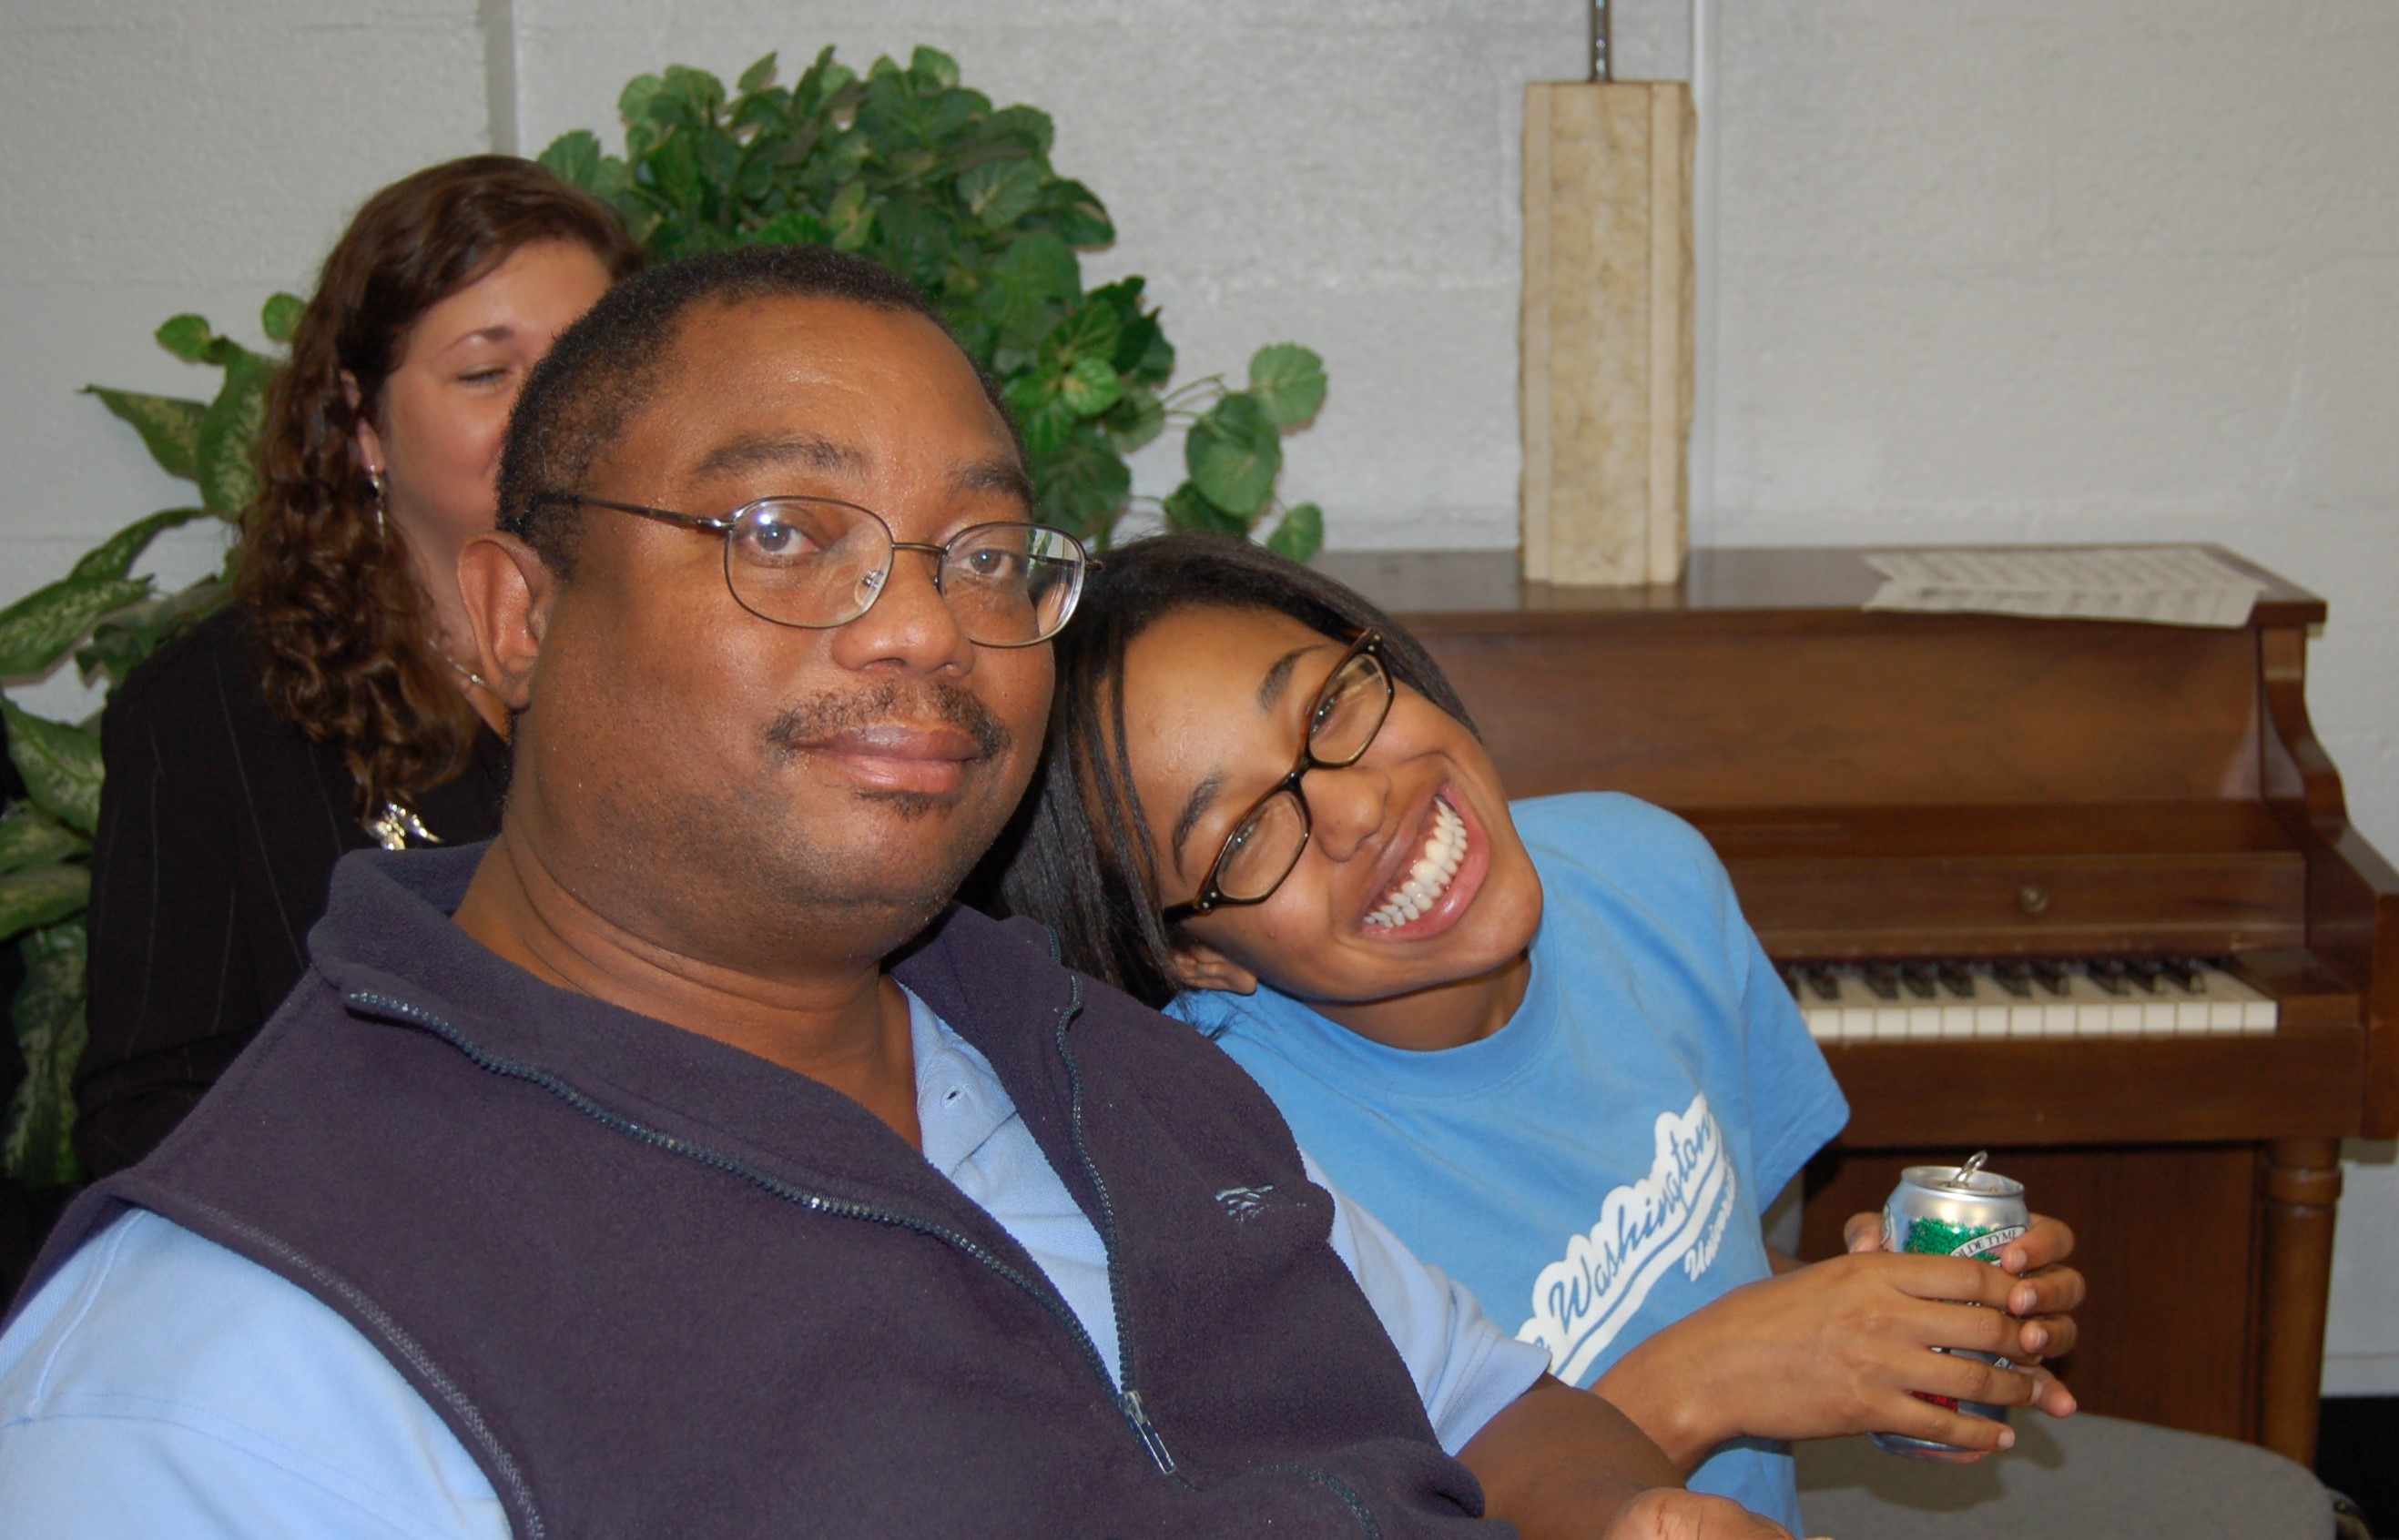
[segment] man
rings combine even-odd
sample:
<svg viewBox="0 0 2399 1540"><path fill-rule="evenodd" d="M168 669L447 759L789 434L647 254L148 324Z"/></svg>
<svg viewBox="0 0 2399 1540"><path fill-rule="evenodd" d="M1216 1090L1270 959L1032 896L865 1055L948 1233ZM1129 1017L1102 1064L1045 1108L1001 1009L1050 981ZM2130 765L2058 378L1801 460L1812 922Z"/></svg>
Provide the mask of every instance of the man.
<svg viewBox="0 0 2399 1540"><path fill-rule="evenodd" d="M471 544L460 571L484 677L515 712L513 782L501 836L487 848L346 862L301 989L196 1115L146 1164L94 1190L65 1221L0 1351L0 1527L20 1531L490 1534L1447 1533L1491 1510L1562 1533L1739 1536L1782 1533L1723 1503L1666 1489L1663 1458L1605 1403L1557 1385L1439 1279L1318 1186L1265 1099L1199 1037L1055 966L1037 932L949 908L950 895L1017 804L1037 758L1050 690L1047 638L1071 608L1080 553L1027 529L1029 489L1003 412L914 290L864 263L784 248L701 258L622 285L562 338L521 399L501 472L502 534Z"/></svg>

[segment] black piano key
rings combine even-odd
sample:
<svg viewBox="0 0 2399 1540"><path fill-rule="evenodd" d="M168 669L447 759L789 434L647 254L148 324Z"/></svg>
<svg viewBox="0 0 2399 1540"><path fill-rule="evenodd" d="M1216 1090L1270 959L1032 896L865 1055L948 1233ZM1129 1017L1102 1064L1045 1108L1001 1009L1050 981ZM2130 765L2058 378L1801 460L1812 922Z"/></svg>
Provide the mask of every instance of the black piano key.
<svg viewBox="0 0 2399 1540"><path fill-rule="evenodd" d="M1918 998L1930 1000L1935 996L1937 979L1936 971L1931 966L1918 965L1905 967L1901 972L1901 981L1909 993Z"/></svg>
<svg viewBox="0 0 2399 1540"><path fill-rule="evenodd" d="M1886 1001L1897 1000L1900 986L1896 970L1888 964L1868 964L1864 969L1864 981L1870 990L1879 998Z"/></svg>
<svg viewBox="0 0 2399 1540"><path fill-rule="evenodd" d="M1786 966L1779 969L1780 975L1796 1005L1802 1000L1801 970L1794 966Z"/></svg>
<svg viewBox="0 0 2399 1540"><path fill-rule="evenodd" d="M2109 994L2121 995L2127 992L2127 969L2120 959L2103 958L2091 961L2086 967L2086 973L2093 982Z"/></svg>
<svg viewBox="0 0 2399 1540"><path fill-rule="evenodd" d="M2162 985L2162 965L2157 959L2136 957L2124 959L2124 966L2130 979L2146 993L2152 994L2160 993Z"/></svg>
<svg viewBox="0 0 2399 1540"><path fill-rule="evenodd" d="M1967 999L1974 998L1977 993L1974 975L1962 965L1955 962L1943 962L1936 966L1940 982L1956 997Z"/></svg>
<svg viewBox="0 0 2399 1540"><path fill-rule="evenodd" d="M1807 971L1806 976L1809 986L1822 1001L1837 1003L1839 998L1839 979L1832 966L1824 966Z"/></svg>
<svg viewBox="0 0 2399 1540"><path fill-rule="evenodd" d="M2034 980L2049 993L2054 995L2064 996L2069 993L2070 985L2064 966L2056 962L2044 960L2030 963L2029 967Z"/></svg>
<svg viewBox="0 0 2399 1540"><path fill-rule="evenodd" d="M2166 958L2160 961L2160 969L2164 978L2188 993L2202 993L2200 977L2196 965L2187 958Z"/></svg>
<svg viewBox="0 0 2399 1540"><path fill-rule="evenodd" d="M1993 965L1993 979L2011 996L2028 999L2031 994L2031 979L2029 967L2022 962L2005 962Z"/></svg>

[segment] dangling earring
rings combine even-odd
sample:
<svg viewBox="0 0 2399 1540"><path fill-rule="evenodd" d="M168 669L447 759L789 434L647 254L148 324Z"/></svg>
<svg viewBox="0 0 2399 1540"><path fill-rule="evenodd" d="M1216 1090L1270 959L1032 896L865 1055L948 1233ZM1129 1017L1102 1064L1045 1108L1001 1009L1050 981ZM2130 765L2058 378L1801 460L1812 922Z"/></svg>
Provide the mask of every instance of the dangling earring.
<svg viewBox="0 0 2399 1540"><path fill-rule="evenodd" d="M374 519L379 537L386 534L385 507L386 488L384 476L380 468L369 467L367 473L371 485Z"/></svg>

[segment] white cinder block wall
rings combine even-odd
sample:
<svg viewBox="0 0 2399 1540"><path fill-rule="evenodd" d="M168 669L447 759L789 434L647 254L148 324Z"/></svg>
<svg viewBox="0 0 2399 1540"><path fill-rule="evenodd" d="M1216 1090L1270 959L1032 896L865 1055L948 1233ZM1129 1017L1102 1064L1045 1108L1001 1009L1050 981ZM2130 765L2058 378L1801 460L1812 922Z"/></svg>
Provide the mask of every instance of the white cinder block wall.
<svg viewBox="0 0 2399 1540"><path fill-rule="evenodd" d="M1322 503L1336 547L1512 545L1521 84L1581 74L1585 22L1572 0L1029 0L1007 8L947 0L210 0L25 1L0 13L0 601L51 577L93 537L179 494L77 385L189 390L199 376L147 341L166 314L194 308L249 336L269 289L300 288L359 196L416 164L487 146L535 150L567 127L613 128L614 95L630 74L678 61L732 74L771 47L793 71L829 41L854 65L928 41L959 58L970 85L1054 114L1057 164L1103 194L1124 236L1090 271L1147 274L1190 375L1240 369L1257 344L1297 338L1326 354L1334 389L1318 425L1289 444L1284 492ZM2311 663L2313 714L2367 835L2399 854L2399 613L2386 600L2399 573L2399 14L2380 0L2187 0L1927 7L1905 0L1698 0L1714 232L1695 526L1703 544L2219 539L2327 595L2334 617ZM2326 1387L2399 1393L2399 1173L2386 1146L2350 1168ZM1620 75L1691 76L1693 0L1616 0ZM1164 493L1177 467L1155 451L1139 469L1142 491ZM179 578L211 556L190 541L160 560Z"/></svg>

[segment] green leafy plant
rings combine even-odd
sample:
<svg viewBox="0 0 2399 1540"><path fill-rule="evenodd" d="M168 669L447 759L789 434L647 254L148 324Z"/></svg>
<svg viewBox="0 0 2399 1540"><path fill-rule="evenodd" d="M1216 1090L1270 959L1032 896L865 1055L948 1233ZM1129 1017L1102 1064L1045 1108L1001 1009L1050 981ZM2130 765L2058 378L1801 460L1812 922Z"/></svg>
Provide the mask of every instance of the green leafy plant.
<svg viewBox="0 0 2399 1540"><path fill-rule="evenodd" d="M84 681L115 683L161 642L224 601L231 564L169 594L131 569L157 534L208 517L235 525L256 491L253 448L275 361L214 332L202 317L185 314L158 328L159 344L187 361L222 369L220 386L209 401L88 387L112 412L134 427L162 469L198 487L199 506L169 508L138 519L85 554L66 574L0 611L0 679L42 677L72 657ZM14 1033L28 1071L8 1110L0 1159L10 1175L33 1187L69 1183L80 1174L68 1137L73 1119L71 1079L86 1041L86 927L91 843L98 817L102 766L96 722L65 723L36 716L0 694L11 759L28 791L0 816L0 942L16 941L26 975L12 1003ZM288 341L302 303L279 293L266 304L262 322L270 340Z"/></svg>
<svg viewBox="0 0 2399 1540"><path fill-rule="evenodd" d="M1213 374L1168 390L1176 358L1138 276L1084 291L1078 253L1112 242L1115 230L1095 194L1050 169L1051 120L1031 106L993 107L939 51L919 47L905 69L882 58L861 78L824 51L792 88L778 87L772 53L743 73L731 95L707 72L679 67L634 79L620 96L626 155L609 156L588 130L562 135L540 157L556 172L611 201L655 261L753 242L823 242L902 271L932 295L971 358L996 378L1023 431L1043 517L1103 547L1133 501L1126 457L1172 426L1184 427L1186 480L1159 503L1168 524L1249 537L1271 521L1267 546L1303 561L1321 546L1321 511L1276 501L1283 435L1312 421L1327 391L1321 359L1294 343L1259 348L1240 386ZM167 639L224 601L233 563L170 594L131 569L158 534L206 518L235 526L256 492L254 447L276 360L216 333L203 317L184 314L158 328L157 341L183 359L224 371L209 401L88 387L171 475L197 485L200 503L140 518L85 555L66 575L0 611L0 680L39 679L72 657L85 681L115 683ZM86 1040L85 913L102 775L97 721L55 722L26 712L0 691L11 757L29 792L0 815L0 945L14 939L27 969L12 1015L28 1074L8 1109L0 1161L18 1181L41 1187L76 1181L71 1081ZM265 304L261 326L271 342L289 342L304 302L278 292Z"/></svg>
<svg viewBox="0 0 2399 1540"><path fill-rule="evenodd" d="M1321 359L1293 343L1259 349L1241 385L1213 375L1168 391L1176 356L1137 276L1084 291L1078 252L1107 245L1116 232L1095 193L1051 169L1052 121L1028 105L999 107L962 84L949 57L920 47L905 67L879 58L861 78L824 49L793 86L779 86L773 53L744 71L730 93L714 74L680 65L633 79L620 96L625 154L612 156L587 129L562 135L540 156L557 173L611 201L656 259L759 242L813 242L860 253L905 274L932 296L970 357L997 380L1023 432L1043 518L1103 547L1134 500L1126 457L1172 426L1184 427L1186 480L1160 503L1167 523L1248 537L1269 524L1266 545L1300 561L1321 546L1322 514L1312 503L1286 508L1275 497L1284 434L1312 420L1327 389Z"/></svg>

